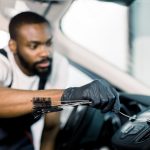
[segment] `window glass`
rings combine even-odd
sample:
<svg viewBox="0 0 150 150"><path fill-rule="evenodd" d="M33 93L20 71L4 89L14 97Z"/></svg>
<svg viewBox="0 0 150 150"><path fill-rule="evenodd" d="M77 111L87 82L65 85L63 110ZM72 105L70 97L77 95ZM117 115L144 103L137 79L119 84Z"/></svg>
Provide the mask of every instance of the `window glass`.
<svg viewBox="0 0 150 150"><path fill-rule="evenodd" d="M150 18L150 1L148 0L135 0L130 7L130 17L131 23L130 21L131 27L130 31L131 47L131 57L132 63L131 72L133 76L141 82L150 87L150 67L149 69L150 63Z"/></svg>
<svg viewBox="0 0 150 150"><path fill-rule="evenodd" d="M68 70L69 74L68 75L69 79L68 77L67 87L80 86L81 86L88 83L92 81L92 79L87 75L83 72L77 68L70 64L69 67L69 72Z"/></svg>
<svg viewBox="0 0 150 150"><path fill-rule="evenodd" d="M128 8L125 6L109 2L105 2L94 0L76 0L74 2L69 10L63 18L62 20L61 27L64 34L68 36L70 39L84 47L91 52L103 58L109 62L110 63L116 66L124 71L128 71Z"/></svg>

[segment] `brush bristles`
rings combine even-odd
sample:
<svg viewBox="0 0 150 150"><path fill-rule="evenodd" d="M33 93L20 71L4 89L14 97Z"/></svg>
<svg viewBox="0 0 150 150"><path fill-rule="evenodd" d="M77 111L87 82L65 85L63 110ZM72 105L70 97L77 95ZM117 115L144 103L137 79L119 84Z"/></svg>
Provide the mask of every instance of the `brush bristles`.
<svg viewBox="0 0 150 150"><path fill-rule="evenodd" d="M46 113L50 112L51 106L51 98L47 97L49 98L45 97L34 97L32 101L33 103L33 114L34 118L40 117L45 113Z"/></svg>
<svg viewBox="0 0 150 150"><path fill-rule="evenodd" d="M34 97L32 101L33 103L33 114L34 118L38 118L38 117L40 118L43 114L51 112L55 112L60 111L63 109L58 106L51 106L51 98L43 97Z"/></svg>
<svg viewBox="0 0 150 150"><path fill-rule="evenodd" d="M33 105L38 108L38 107L43 108L47 107L51 107L51 98L43 97L34 97L33 100Z"/></svg>

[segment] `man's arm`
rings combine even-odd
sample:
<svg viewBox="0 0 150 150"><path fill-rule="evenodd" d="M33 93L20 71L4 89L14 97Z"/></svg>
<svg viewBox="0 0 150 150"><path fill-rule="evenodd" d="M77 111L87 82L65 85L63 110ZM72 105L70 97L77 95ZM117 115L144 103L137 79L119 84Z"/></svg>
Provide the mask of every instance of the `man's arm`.
<svg viewBox="0 0 150 150"><path fill-rule="evenodd" d="M27 90L20 90L8 88L2 87L0 87L0 118L15 117L27 114L32 112L33 108L33 106L32 99L35 97L50 97L51 99L51 105L56 106L54 105L58 105L61 103L60 101L63 91L64 90L39 90L35 91Z"/></svg>
<svg viewBox="0 0 150 150"><path fill-rule="evenodd" d="M33 105L32 101L34 97L47 97L51 98L51 106L55 106L61 104L61 102L65 103L65 102L77 100L89 100L93 103L92 104L91 106L99 108L104 112L106 112L112 110L116 112L119 112L120 107L119 98L117 91L104 80L96 80L94 81L81 87L77 87L69 88L65 90L36 90L38 91L20 90L1 87L0 88L0 117L14 117L23 115L28 113L32 113Z"/></svg>
<svg viewBox="0 0 150 150"><path fill-rule="evenodd" d="M90 100L92 104L91 105L91 106L96 107L100 109L104 112L110 111L112 110L118 113L120 109L119 96L116 90L107 83L106 81L102 80L95 80L95 81L80 87L74 87L63 90L46 90L36 91L20 90L1 87L0 88L0 117L15 117L23 115L29 113L31 113L34 105L33 105L32 101L34 97L50 97L51 99L51 105L54 106L61 104L61 102L65 104L69 102L69 101L80 100ZM47 143L51 146L52 150L54 146L54 141L53 139L53 143L48 143L48 139L52 138L51 137L55 139L58 129L59 126L56 126L55 131L50 136L50 129L49 125L50 119L46 118L46 122L47 122L44 127L44 130L42 140L41 150L46 150L47 147L43 147L44 144ZM53 118L56 119L58 118Z"/></svg>
<svg viewBox="0 0 150 150"><path fill-rule="evenodd" d="M102 109L103 112L106 112L112 110L116 112L118 112L120 108L119 99L119 95L118 95L116 90L111 87L107 82L103 80L98 80L100 81L94 81L81 87L75 87L64 90L61 100L64 103L66 101L80 100L87 100L87 99L92 101L92 105L93 107L97 107L98 109ZM54 150L55 148L55 141L59 128L59 118L58 113L57 116L58 117L54 117L56 114L56 113L49 113L45 118L45 122L41 140L41 145L40 150ZM49 115L53 115L54 116L50 116L54 119L49 118Z"/></svg>
<svg viewBox="0 0 150 150"><path fill-rule="evenodd" d="M60 126L60 113L58 112L52 112L54 113L49 113L45 115L45 120L43 121L45 121L43 130L41 138L41 141L40 150L53 150L55 149L55 145L56 137L58 133Z"/></svg>

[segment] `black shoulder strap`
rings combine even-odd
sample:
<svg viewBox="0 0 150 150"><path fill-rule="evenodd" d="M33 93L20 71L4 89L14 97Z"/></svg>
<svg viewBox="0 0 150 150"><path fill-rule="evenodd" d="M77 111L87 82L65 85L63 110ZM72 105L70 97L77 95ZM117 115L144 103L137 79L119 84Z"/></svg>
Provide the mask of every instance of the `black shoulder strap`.
<svg viewBox="0 0 150 150"><path fill-rule="evenodd" d="M0 54L1 54L7 58L8 58L7 52L3 49L0 49ZM12 80L9 86L7 87L11 87L13 80Z"/></svg>
<svg viewBox="0 0 150 150"><path fill-rule="evenodd" d="M4 49L0 49L0 54L1 54L7 58L8 58L7 53Z"/></svg>
<svg viewBox="0 0 150 150"><path fill-rule="evenodd" d="M45 86L47 79L48 78L40 78L38 89L39 90L43 90Z"/></svg>

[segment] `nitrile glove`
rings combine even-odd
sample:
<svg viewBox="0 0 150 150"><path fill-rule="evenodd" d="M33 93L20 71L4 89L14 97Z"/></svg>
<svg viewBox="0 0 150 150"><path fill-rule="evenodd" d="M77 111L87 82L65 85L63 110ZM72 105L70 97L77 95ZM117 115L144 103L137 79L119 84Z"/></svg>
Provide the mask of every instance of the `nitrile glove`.
<svg viewBox="0 0 150 150"><path fill-rule="evenodd" d="M91 105L96 108L100 108L102 111L103 112L113 111L117 113L118 112L120 111L120 105L118 92L106 81L101 79L102 80L96 80L90 83L80 87L75 87L67 88L64 92L61 98L62 103L63 102L67 101L80 100L89 100L93 103Z"/></svg>

